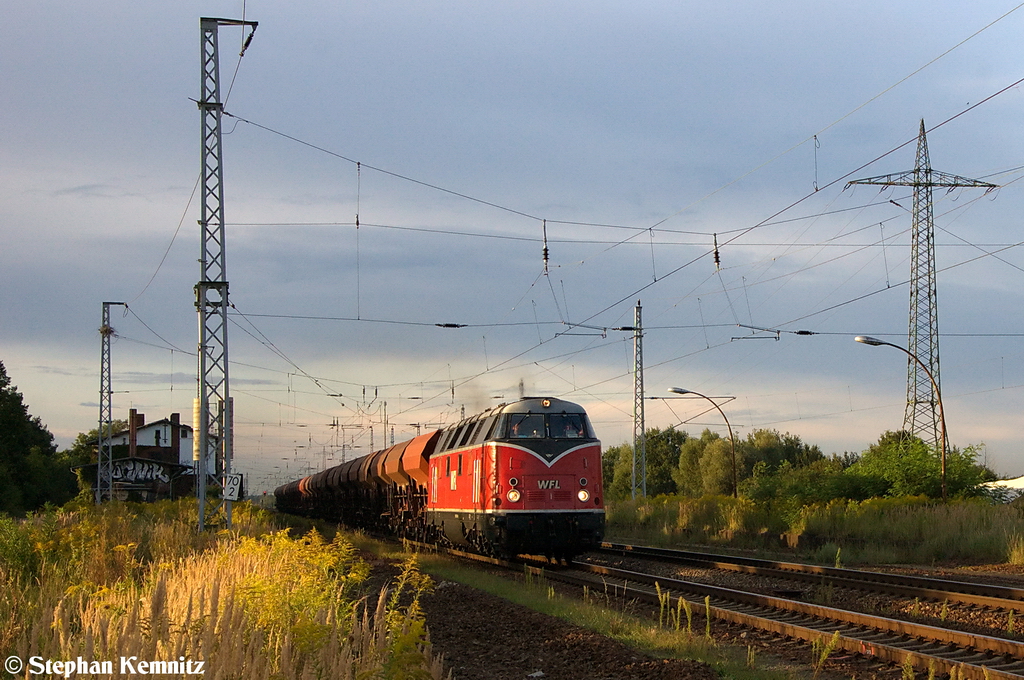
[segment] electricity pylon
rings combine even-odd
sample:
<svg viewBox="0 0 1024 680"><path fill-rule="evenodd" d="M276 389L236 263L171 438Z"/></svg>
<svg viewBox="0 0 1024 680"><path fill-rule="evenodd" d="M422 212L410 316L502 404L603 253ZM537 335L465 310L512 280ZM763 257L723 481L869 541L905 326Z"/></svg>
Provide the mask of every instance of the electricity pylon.
<svg viewBox="0 0 1024 680"><path fill-rule="evenodd" d="M995 189L998 185L936 171L931 168L927 144L925 122L921 119L915 168L911 171L855 180L848 184L863 184L913 187L912 238L908 351L928 367L935 379L935 384L940 385L938 316L932 191L933 187ZM936 447L940 444L940 427L936 393L926 371L922 370L911 355L908 359L907 402L903 430L919 437L928 445Z"/></svg>

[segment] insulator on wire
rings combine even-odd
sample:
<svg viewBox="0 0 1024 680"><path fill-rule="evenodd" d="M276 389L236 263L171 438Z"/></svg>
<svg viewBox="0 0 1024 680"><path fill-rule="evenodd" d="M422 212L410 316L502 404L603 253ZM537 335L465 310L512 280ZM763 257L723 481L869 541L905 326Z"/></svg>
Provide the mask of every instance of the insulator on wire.
<svg viewBox="0 0 1024 680"><path fill-rule="evenodd" d="M720 269L720 256L719 247L717 241L717 234L713 234L714 242L714 262L716 267L716 271Z"/></svg>
<svg viewBox="0 0 1024 680"><path fill-rule="evenodd" d="M546 219L542 221L543 237L543 248L542 252L544 271L547 275L549 268L549 251L547 243L546 224Z"/></svg>

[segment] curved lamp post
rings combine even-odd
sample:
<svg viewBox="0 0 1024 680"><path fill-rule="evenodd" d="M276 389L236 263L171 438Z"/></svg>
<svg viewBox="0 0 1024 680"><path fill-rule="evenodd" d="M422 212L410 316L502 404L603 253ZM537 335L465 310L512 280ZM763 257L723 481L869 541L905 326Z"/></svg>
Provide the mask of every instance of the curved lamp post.
<svg viewBox="0 0 1024 680"><path fill-rule="evenodd" d="M895 348L905 353L921 367L929 378L936 396L939 410L941 434L941 494L943 502L947 500L946 471L947 445L946 429L943 406L939 387L933 375L926 365L914 354L901 346L868 336L856 336L854 341L872 346L887 346Z"/></svg>
<svg viewBox="0 0 1024 680"><path fill-rule="evenodd" d="M681 395L691 394L709 401L722 416L727 426L729 433L731 445L732 481L732 495L738 498L737 477L736 450L735 440L731 426L725 414L715 401L703 394L682 388L676 387L672 387L667 391L671 393Z"/></svg>

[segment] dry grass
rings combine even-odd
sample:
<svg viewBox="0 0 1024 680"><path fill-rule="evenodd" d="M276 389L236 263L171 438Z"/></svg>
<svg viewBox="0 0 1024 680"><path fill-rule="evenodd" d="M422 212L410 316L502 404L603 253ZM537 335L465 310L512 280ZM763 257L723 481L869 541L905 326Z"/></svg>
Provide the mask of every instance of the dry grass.
<svg viewBox="0 0 1024 680"><path fill-rule="evenodd" d="M327 678L443 678L440 661L432 656L417 598L431 584L410 560L396 583L369 600L360 596L369 569L342 535L327 543L315 531L295 540L284 531L267 533L269 523L250 523L250 536L237 532L198 536L187 519L169 509L125 508L121 514L112 506L32 518L19 528L33 539L31 555L21 552L22 564L0 564L0 641L21 658L109 660L118 676L122 659L171 662L204 661L204 678L286 679ZM6 525L6 540L17 543L13 528Z"/></svg>

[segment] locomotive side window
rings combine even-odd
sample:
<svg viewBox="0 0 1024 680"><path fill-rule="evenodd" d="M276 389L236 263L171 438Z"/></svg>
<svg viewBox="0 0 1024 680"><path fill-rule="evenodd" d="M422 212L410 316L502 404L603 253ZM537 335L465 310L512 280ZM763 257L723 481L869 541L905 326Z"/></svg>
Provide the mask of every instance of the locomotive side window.
<svg viewBox="0 0 1024 680"><path fill-rule="evenodd" d="M464 429L463 434L457 446L464 446L468 444L471 438L471 436L477 425L478 421L475 420L466 425Z"/></svg>
<svg viewBox="0 0 1024 680"><path fill-rule="evenodd" d="M485 440L490 439L497 417L493 415L481 419L479 426L469 443L473 445L481 444Z"/></svg>
<svg viewBox="0 0 1024 680"><path fill-rule="evenodd" d="M467 427L465 424L461 424L456 427L454 432L450 440L447 445L446 450L450 450L458 447Z"/></svg>
<svg viewBox="0 0 1024 680"><path fill-rule="evenodd" d="M543 414L526 414L514 413L509 415L509 438L544 438L546 434Z"/></svg>
<svg viewBox="0 0 1024 680"><path fill-rule="evenodd" d="M551 414L549 417L549 425L550 437L558 439L566 439L585 438L588 436L586 423L582 414L576 414L565 413L561 414Z"/></svg>
<svg viewBox="0 0 1024 680"><path fill-rule="evenodd" d="M479 434L482 428L483 422L482 420L477 420L472 423L466 434L465 440L463 441L463 445L469 445L478 443L479 438Z"/></svg>
<svg viewBox="0 0 1024 680"><path fill-rule="evenodd" d="M456 430L455 426L451 426L444 431L440 442L437 449L439 452L446 450L451 447L453 435Z"/></svg>

